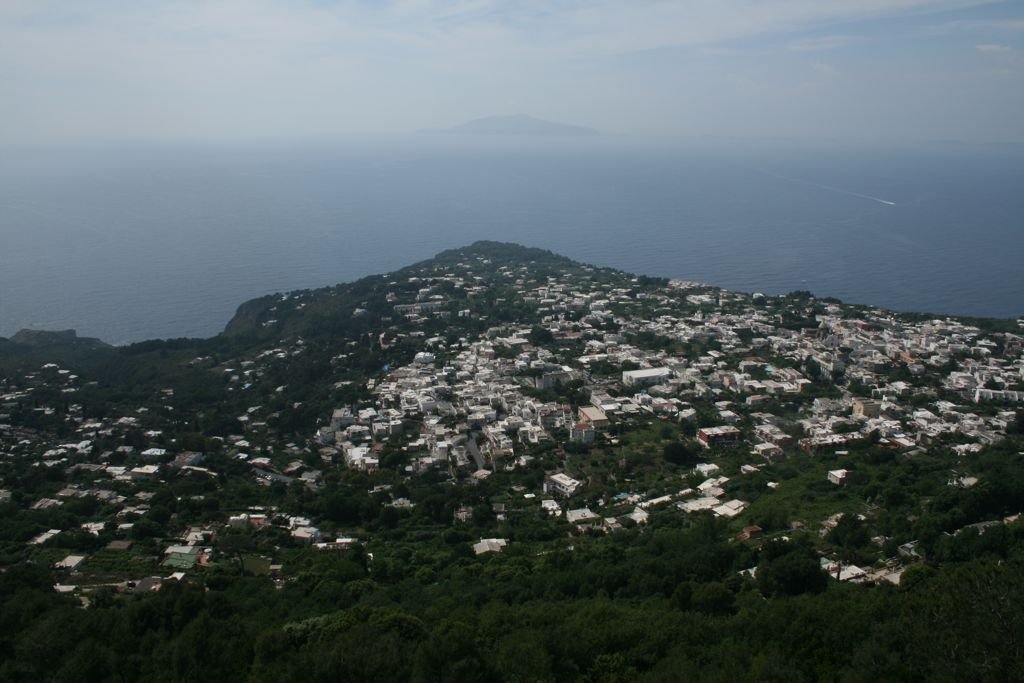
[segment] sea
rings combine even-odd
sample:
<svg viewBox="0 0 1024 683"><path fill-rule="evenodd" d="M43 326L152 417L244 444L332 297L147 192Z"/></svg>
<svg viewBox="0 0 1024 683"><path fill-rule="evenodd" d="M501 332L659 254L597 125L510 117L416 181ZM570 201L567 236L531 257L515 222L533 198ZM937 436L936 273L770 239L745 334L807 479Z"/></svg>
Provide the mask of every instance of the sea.
<svg viewBox="0 0 1024 683"><path fill-rule="evenodd" d="M69 329L119 345L151 338L212 336L221 331L241 302L264 294L324 286L392 270L483 238L549 249L581 261L638 273L705 282L732 290L776 294L796 290L904 311L1000 317L1024 317L1024 150L1019 146L971 146L941 141L914 145L848 144L786 140L668 142L619 136L563 139L408 135L333 141L202 143L12 147L0 150L0 337L24 328Z"/></svg>

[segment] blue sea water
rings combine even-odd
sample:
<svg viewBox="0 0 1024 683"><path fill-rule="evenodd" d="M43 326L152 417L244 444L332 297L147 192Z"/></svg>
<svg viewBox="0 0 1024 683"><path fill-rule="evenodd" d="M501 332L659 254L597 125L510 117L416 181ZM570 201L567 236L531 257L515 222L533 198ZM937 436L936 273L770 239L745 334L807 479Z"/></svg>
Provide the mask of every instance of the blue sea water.
<svg viewBox="0 0 1024 683"><path fill-rule="evenodd" d="M118 344L156 337L209 336L220 331L242 301L267 293L327 285L397 268L479 239L506 240L550 249L576 259L642 273L703 281L734 290L782 293L796 289L902 310L1008 317L1024 315L1024 154L1018 149L979 149L940 144L894 150L791 143L668 145L620 138L509 140L422 137L319 143L4 150L0 157L0 337L22 328L71 329Z"/></svg>

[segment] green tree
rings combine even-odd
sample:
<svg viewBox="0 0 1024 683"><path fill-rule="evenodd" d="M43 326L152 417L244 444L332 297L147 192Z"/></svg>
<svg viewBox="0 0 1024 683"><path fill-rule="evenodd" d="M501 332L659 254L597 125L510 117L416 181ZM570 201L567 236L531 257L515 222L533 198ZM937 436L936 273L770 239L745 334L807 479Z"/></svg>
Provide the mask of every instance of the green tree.
<svg viewBox="0 0 1024 683"><path fill-rule="evenodd" d="M772 557L758 567L757 576L757 584L761 591L767 596L786 595L797 595L805 593L815 593L824 590L827 584L827 578L817 558L809 548L794 546L781 549L781 553ZM787 546L792 544L779 543L774 545Z"/></svg>
<svg viewBox="0 0 1024 683"><path fill-rule="evenodd" d="M692 447L680 441L675 441L665 445L663 449L663 456L666 461L679 466L694 466L697 462L697 456Z"/></svg>

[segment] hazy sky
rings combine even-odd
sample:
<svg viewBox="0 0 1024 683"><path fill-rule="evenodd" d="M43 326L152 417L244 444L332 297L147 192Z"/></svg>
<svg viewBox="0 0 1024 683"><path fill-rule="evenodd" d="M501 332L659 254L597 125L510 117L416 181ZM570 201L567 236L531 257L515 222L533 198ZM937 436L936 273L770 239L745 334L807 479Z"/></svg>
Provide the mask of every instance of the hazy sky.
<svg viewBox="0 0 1024 683"><path fill-rule="evenodd" d="M0 142L322 137L445 126L489 114L522 113L636 135L833 138L843 140L939 139L1024 142L1024 1L978 2L955 0L521 0L397 0L0 0Z"/></svg>

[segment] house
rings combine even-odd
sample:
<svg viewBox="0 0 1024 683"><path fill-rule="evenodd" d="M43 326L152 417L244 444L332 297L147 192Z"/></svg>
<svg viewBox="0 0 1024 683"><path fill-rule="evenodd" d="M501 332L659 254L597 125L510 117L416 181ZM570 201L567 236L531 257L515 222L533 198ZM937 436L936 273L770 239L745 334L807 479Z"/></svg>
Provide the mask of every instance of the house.
<svg viewBox="0 0 1024 683"><path fill-rule="evenodd" d="M783 451L779 446L773 443L764 442L755 445L752 451L753 455L761 457L770 462L775 458L782 455Z"/></svg>
<svg viewBox="0 0 1024 683"><path fill-rule="evenodd" d="M564 368L560 370L544 372L543 374L535 378L535 387L541 390L552 389L560 385L565 384L573 380L575 376L571 369Z"/></svg>
<svg viewBox="0 0 1024 683"><path fill-rule="evenodd" d="M839 581L847 581L857 583L863 582L867 574L865 570L853 564L843 564L837 561L833 561L826 558L821 558L820 563L821 568L831 577Z"/></svg>
<svg viewBox="0 0 1024 683"><path fill-rule="evenodd" d="M481 538L479 542L473 545L474 554L479 555L490 552L500 552L508 543L507 539L499 538L493 538L485 539Z"/></svg>
<svg viewBox="0 0 1024 683"><path fill-rule="evenodd" d="M541 503L542 509L552 516L557 516L561 515L561 507L556 501L552 500L542 500Z"/></svg>
<svg viewBox="0 0 1024 683"><path fill-rule="evenodd" d="M879 416L881 411L881 401L873 399L854 399L852 412L854 416L860 416L870 418L875 418Z"/></svg>
<svg viewBox="0 0 1024 683"><path fill-rule="evenodd" d="M620 531L624 528L620 522L616 518L612 517L608 517L603 519L603 527L605 531L610 533Z"/></svg>
<svg viewBox="0 0 1024 683"><path fill-rule="evenodd" d="M353 469L360 469L368 471L372 471L376 469L378 464L378 459L369 446L362 445L358 446L349 443L344 446L344 460L347 466Z"/></svg>
<svg viewBox="0 0 1024 683"><path fill-rule="evenodd" d="M357 539L350 537L338 537L331 541L322 542L313 544L313 547L317 550L340 550L349 548L358 541Z"/></svg>
<svg viewBox="0 0 1024 683"><path fill-rule="evenodd" d="M691 407L687 407L678 411L677 416L677 420L680 422L694 422L697 418L697 411Z"/></svg>
<svg viewBox="0 0 1024 683"><path fill-rule="evenodd" d="M697 485L697 491L703 495L720 496L725 494L721 487L729 481L730 478L723 476L709 478Z"/></svg>
<svg viewBox="0 0 1024 683"><path fill-rule="evenodd" d="M671 377L672 372L670 368L664 367L658 367L656 368L650 368L626 371L622 372L622 382L625 386L630 387L653 385L663 382Z"/></svg>
<svg viewBox="0 0 1024 683"><path fill-rule="evenodd" d="M183 452L176 456L172 462L171 467L178 469L190 466L196 466L202 463L204 459L204 454L197 452Z"/></svg>
<svg viewBox="0 0 1024 683"><path fill-rule="evenodd" d="M250 519L249 515L245 513L240 513L242 514L229 516L228 525L233 528L245 528L249 525Z"/></svg>
<svg viewBox="0 0 1024 683"><path fill-rule="evenodd" d="M694 472L698 473L705 477L710 477L717 474L721 471L720 467L716 464L710 463L699 463L693 468Z"/></svg>
<svg viewBox="0 0 1024 683"><path fill-rule="evenodd" d="M839 486L844 486L849 483L851 472L845 469L830 470L827 475L828 481L833 484Z"/></svg>
<svg viewBox="0 0 1024 683"><path fill-rule="evenodd" d="M184 555L196 555L200 550L200 548L194 545L182 544L173 544L164 549L164 554L167 555L177 554Z"/></svg>
<svg viewBox="0 0 1024 683"><path fill-rule="evenodd" d="M148 462L151 462L163 457L167 453L166 449L158 448L153 447L145 450L140 453L141 457Z"/></svg>
<svg viewBox="0 0 1024 683"><path fill-rule="evenodd" d="M733 445L740 440L741 433L739 429L731 426L720 426L703 428L698 430L697 437L701 444L708 448L719 446Z"/></svg>
<svg viewBox="0 0 1024 683"><path fill-rule="evenodd" d="M1011 402L1024 402L1024 391L1002 390L995 390L978 387L973 394L973 402L978 403L984 401L991 401L1008 403Z"/></svg>
<svg viewBox="0 0 1024 683"><path fill-rule="evenodd" d="M679 502L676 506L681 510L690 513L711 510L720 504L718 498L711 496L701 496L701 497Z"/></svg>
<svg viewBox="0 0 1024 683"><path fill-rule="evenodd" d="M589 522L600 519L600 517L588 508L579 508L581 509L570 510L566 512L566 518L569 523L582 526Z"/></svg>
<svg viewBox="0 0 1024 683"><path fill-rule="evenodd" d="M159 465L144 465L133 468L130 472L131 477L136 480L147 479L151 479L155 477L159 471Z"/></svg>
<svg viewBox="0 0 1024 683"><path fill-rule="evenodd" d="M579 409L579 421L590 424L595 429L602 429L608 426L609 421L605 412L598 407L590 406L581 406Z"/></svg>
<svg viewBox="0 0 1024 683"><path fill-rule="evenodd" d="M334 410L331 417L330 432L336 432L355 423L355 419L350 408L346 407L342 407Z"/></svg>
<svg viewBox="0 0 1024 683"><path fill-rule="evenodd" d="M54 565L56 569L76 570L86 558L84 555L69 555Z"/></svg>
<svg viewBox="0 0 1024 683"><path fill-rule="evenodd" d="M308 544L318 543L321 539L320 531L316 527L310 526L300 526L292 530L291 535L292 537L301 542Z"/></svg>
<svg viewBox="0 0 1024 683"><path fill-rule="evenodd" d="M574 479L563 473L557 473L547 476L544 481L543 488L544 493L550 493L562 497L567 498L572 496L579 492L582 487L582 482Z"/></svg>
<svg viewBox="0 0 1024 683"><path fill-rule="evenodd" d="M749 503L737 499L733 499L712 508L713 513L719 517L731 518L736 516L748 507Z"/></svg>
<svg viewBox="0 0 1024 683"><path fill-rule="evenodd" d="M724 409L719 412L719 417L724 423L729 424L733 424L739 420L740 416L736 413L728 409Z"/></svg>
<svg viewBox="0 0 1024 683"><path fill-rule="evenodd" d="M57 529L52 529L38 534L28 541L28 545L41 545L45 543L55 536L61 533L61 530Z"/></svg>
<svg viewBox="0 0 1024 683"><path fill-rule="evenodd" d="M588 444L594 442L596 438L596 431L590 423L584 422L580 422L573 425L570 429L570 438L571 442Z"/></svg>

